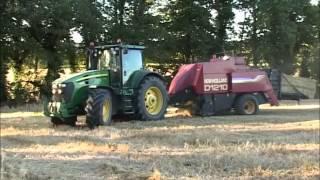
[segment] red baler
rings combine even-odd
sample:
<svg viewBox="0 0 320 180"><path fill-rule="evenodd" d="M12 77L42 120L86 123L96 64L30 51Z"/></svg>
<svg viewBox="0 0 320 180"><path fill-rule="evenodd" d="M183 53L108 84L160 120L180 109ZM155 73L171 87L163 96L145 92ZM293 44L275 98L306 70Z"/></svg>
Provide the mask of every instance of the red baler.
<svg viewBox="0 0 320 180"><path fill-rule="evenodd" d="M229 111L233 109L238 113L250 115L258 112L260 104L269 103L272 105L278 105L278 101L276 96L273 91L272 86L265 72L257 69L251 68L246 65L243 57L231 57L226 60L215 58L211 59L210 62L205 62L185 65L181 66L178 72L171 82L168 93L170 97L171 104L175 106L193 105L193 109L197 114L204 115L212 115L217 113Z"/></svg>

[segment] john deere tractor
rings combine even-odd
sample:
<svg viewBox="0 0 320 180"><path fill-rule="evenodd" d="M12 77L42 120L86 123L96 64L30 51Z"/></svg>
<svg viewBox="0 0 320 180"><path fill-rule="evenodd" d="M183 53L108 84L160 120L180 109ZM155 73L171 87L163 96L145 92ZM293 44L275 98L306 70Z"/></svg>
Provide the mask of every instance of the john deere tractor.
<svg viewBox="0 0 320 180"><path fill-rule="evenodd" d="M97 46L92 50L94 51L88 55L96 60L97 67L92 70L88 70L84 72L69 75L55 80L52 84L52 99L45 104L45 115L51 117L52 124L62 124L75 125L78 115L86 115L86 122L91 129L100 125L110 125L112 121L112 116L116 114L132 115L142 120L159 120L163 118L168 104L168 97L163 78L161 75L144 69L142 52L144 48L143 46L117 44L113 45Z"/></svg>

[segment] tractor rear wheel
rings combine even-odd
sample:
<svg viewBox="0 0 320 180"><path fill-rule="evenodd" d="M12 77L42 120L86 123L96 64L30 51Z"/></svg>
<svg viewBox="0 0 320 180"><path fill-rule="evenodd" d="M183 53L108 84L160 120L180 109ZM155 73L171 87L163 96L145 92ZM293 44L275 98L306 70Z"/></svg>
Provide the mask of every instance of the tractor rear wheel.
<svg viewBox="0 0 320 180"><path fill-rule="evenodd" d="M139 118L143 120L159 120L164 118L164 114L165 114L168 102L168 98L167 91L166 91L164 83L159 78L152 76L145 79L144 79L140 86L140 88L138 92L137 101L137 110Z"/></svg>
<svg viewBox="0 0 320 180"><path fill-rule="evenodd" d="M63 120L57 117L53 117L51 118L51 122L55 125L66 125L75 126L76 124L77 118L75 115L74 117L64 118Z"/></svg>
<svg viewBox="0 0 320 180"><path fill-rule="evenodd" d="M110 91L105 89L92 89L94 90L90 90L88 99L87 100L87 104L85 109L86 113L86 122L89 128L93 129L97 126L102 125L110 125L112 122L112 95Z"/></svg>
<svg viewBox="0 0 320 180"><path fill-rule="evenodd" d="M240 96L236 102L235 107L235 109L238 114L245 115L252 115L256 114L259 110L259 107L257 99L256 100L255 96L248 94Z"/></svg>

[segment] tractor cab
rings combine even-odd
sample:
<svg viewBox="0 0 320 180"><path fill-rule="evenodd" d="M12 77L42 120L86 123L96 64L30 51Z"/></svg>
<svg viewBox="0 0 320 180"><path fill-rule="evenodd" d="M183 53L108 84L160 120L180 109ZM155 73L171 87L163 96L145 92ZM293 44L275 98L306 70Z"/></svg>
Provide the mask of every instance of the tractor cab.
<svg viewBox="0 0 320 180"><path fill-rule="evenodd" d="M135 71L143 69L143 62L142 53L144 46L125 45L120 44L114 45L96 46L93 54L92 55L93 57L88 58L93 58L97 60L97 65L96 69L101 71L106 70L110 72L110 75L113 82L111 82L114 86L118 87L126 84L130 77Z"/></svg>

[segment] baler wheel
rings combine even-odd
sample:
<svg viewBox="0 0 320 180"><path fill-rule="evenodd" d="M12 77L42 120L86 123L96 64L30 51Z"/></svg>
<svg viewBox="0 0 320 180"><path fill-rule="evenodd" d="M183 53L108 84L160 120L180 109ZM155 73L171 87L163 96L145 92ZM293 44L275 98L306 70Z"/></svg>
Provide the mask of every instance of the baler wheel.
<svg viewBox="0 0 320 180"><path fill-rule="evenodd" d="M252 115L256 114L259 110L258 102L256 98L253 95L247 94L239 97L239 98L236 102L235 109L238 114L245 115Z"/></svg>
<svg viewBox="0 0 320 180"><path fill-rule="evenodd" d="M87 104L85 109L86 113L86 122L89 128L93 129L97 126L102 125L110 125L112 122L112 96L110 91L105 89L93 89L89 91L89 95L87 100Z"/></svg>
<svg viewBox="0 0 320 180"><path fill-rule="evenodd" d="M141 83L137 98L137 110L139 118L143 120L159 120L164 118L164 114L165 114L168 102L168 96L165 87L163 83L159 78L151 76L152 77L148 77Z"/></svg>

